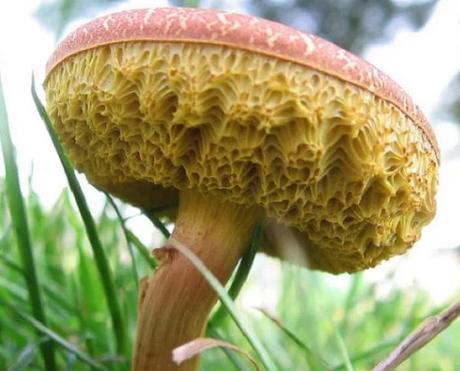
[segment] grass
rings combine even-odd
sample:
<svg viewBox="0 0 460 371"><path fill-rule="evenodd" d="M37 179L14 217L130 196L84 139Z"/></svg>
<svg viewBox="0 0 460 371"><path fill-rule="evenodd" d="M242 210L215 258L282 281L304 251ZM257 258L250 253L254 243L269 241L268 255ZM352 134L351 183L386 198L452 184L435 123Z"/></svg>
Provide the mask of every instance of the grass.
<svg viewBox="0 0 460 371"><path fill-rule="evenodd" d="M230 296L222 286L217 278L215 278L200 259L190 250L179 242L174 240L172 244L181 254L185 255L202 274L213 288L216 292L219 298L243 335L248 341L253 349L259 357L261 362L267 371L276 371L276 367L262 343L254 333L251 327L243 316L239 312Z"/></svg>
<svg viewBox="0 0 460 371"><path fill-rule="evenodd" d="M112 275L111 269L94 221L83 193L74 171L68 160L60 143L56 135L53 130L52 125L44 108L39 99L35 90L34 80L32 78L32 95L38 111L45 125L60 160L68 181L69 187L73 195L75 200L86 231L87 236L91 246L95 263L104 292L112 322L112 329L114 333L116 345L117 354L128 355L129 351L126 344L126 338L124 332L125 328L123 322L119 300Z"/></svg>
<svg viewBox="0 0 460 371"><path fill-rule="evenodd" d="M105 369L100 363L81 351L73 345L53 331L48 328L41 322L12 306L7 302L0 299L0 303L18 315L22 319L36 329L43 337L38 339L35 343L28 344L24 351L22 351L17 360L15 368L19 368L21 369L27 366L31 361L29 355L34 347L43 342L48 341L55 343L70 353L74 355L85 364L96 370L103 370ZM18 360L22 360L20 368L18 364ZM23 360L27 359L27 361Z"/></svg>
<svg viewBox="0 0 460 371"><path fill-rule="evenodd" d="M27 216L25 210L24 202L19 181L19 177L15 157L15 149L11 139L9 125L1 80L0 77L0 137L6 176L5 189L12 225L14 229L22 267L21 272L24 278L27 287L29 300L32 310L33 316L39 321L45 325L47 321L43 304L41 291L36 271L35 263L30 236ZM43 341L40 345L45 365L48 370L52 371L56 369L54 351L52 344L48 341Z"/></svg>
<svg viewBox="0 0 460 371"><path fill-rule="evenodd" d="M61 370L114 369L128 369L137 311L138 278L150 274L156 265L146 245L127 227L123 204L109 201L100 214L91 213L84 201L84 195L64 157L64 163L70 186L60 194L51 208L45 208L32 188L24 194L19 186L13 146L7 132L6 110L0 97L0 113L3 156L6 167L6 178L0 181L0 370L30 370L57 369ZM290 370L369 370L403 337L411 331L422 319L438 310L421 290L403 291L395 289L388 297L380 298L376 295L377 285L366 281L363 275L354 275L346 289L339 289L331 285L327 275L283 264L281 270L277 304L264 313L233 301L244 283L243 295L246 287L261 287L257 277L248 273L254 259L261 260L254 253L258 238L256 233L251 246L229 285L229 295L220 289L226 309L217 309L207 333L211 336L237 345L255 355L260 354L259 364L267 369ZM400 370L456 370L460 362L460 325L456 323L440 337L402 366ZM203 370L248 370L247 364L229 350L214 349L204 352L202 366ZM163 220L150 216L165 235L169 233ZM234 316L224 315L229 307ZM242 333L238 323L246 329Z"/></svg>
<svg viewBox="0 0 460 371"><path fill-rule="evenodd" d="M247 279L255 258L259 244L260 244L262 233L262 228L260 224L255 227L250 244L245 253L244 253L238 266L234 277L228 291L230 298L234 300L238 295ZM210 320L210 324L215 327L218 326L228 312L224 305L220 305Z"/></svg>

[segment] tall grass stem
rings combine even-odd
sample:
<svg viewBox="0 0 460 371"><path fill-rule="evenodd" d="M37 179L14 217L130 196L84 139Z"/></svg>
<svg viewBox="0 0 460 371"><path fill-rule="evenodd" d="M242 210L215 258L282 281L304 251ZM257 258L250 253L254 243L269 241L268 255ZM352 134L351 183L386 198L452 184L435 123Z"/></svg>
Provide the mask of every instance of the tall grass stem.
<svg viewBox="0 0 460 371"><path fill-rule="evenodd" d="M84 195L75 174L74 170L66 156L62 146L57 137L47 113L36 92L34 80L32 77L32 95L37 109L46 127L65 172L69 186L74 196L79 211L82 218L93 253L96 265L98 270L111 317L113 331L115 338L117 353L122 355L127 354L127 348L125 332L125 327L117 292L108 260L99 237L95 222L90 212Z"/></svg>

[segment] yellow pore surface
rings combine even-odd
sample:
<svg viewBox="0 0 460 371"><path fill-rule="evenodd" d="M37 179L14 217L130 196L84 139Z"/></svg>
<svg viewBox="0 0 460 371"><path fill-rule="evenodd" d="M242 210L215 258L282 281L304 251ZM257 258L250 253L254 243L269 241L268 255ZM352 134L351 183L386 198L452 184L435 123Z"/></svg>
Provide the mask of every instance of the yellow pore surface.
<svg viewBox="0 0 460 371"><path fill-rule="evenodd" d="M73 164L99 188L108 189L131 185L130 194L136 194L135 184L142 184L142 195L135 195L136 201L152 199L145 184L152 184L152 192L159 188L191 189L220 196L228 201L263 206L266 216L301 231L313 268L336 272L361 270L391 256L402 253L418 239L422 228L434 215L438 164L431 145L419 128L393 105L360 88L304 66L270 57L225 47L195 44L140 41L102 46L70 57L51 72L46 83L48 112Z"/></svg>

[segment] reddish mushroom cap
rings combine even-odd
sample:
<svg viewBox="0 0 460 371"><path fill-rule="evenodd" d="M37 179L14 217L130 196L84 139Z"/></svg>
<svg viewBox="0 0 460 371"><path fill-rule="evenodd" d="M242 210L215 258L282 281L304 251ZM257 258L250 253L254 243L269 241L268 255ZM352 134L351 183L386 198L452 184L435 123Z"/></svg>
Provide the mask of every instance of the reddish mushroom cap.
<svg viewBox="0 0 460 371"><path fill-rule="evenodd" d="M64 39L58 46L48 62L46 68L47 76L63 60L77 53L106 44L138 40L199 43L227 46L259 53L301 64L348 82L367 90L379 97L392 103L408 116L422 129L432 146L439 161L439 148L431 127L422 112L403 89L376 67L332 43L313 35L299 31L281 24L255 17L229 12L201 9L180 8L156 8L124 11L99 18L80 27Z"/></svg>

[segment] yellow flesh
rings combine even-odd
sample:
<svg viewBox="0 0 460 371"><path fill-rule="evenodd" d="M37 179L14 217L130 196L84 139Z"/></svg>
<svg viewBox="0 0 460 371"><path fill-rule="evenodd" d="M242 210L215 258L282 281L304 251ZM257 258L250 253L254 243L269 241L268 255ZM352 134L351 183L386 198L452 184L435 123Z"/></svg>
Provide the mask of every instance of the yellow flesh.
<svg viewBox="0 0 460 371"><path fill-rule="evenodd" d="M118 189L129 183L130 191L117 193L129 201L149 207L153 196L148 193L148 184L181 189L191 188L222 197L227 201L261 205L266 211L266 216L302 232L296 234L306 243L311 267L334 272L361 270L395 254L401 254L419 238L422 227L430 221L436 211L434 198L437 182L437 161L430 144L420 129L393 105L360 88L300 65L240 50L208 45L140 41L108 45L80 53L64 61L50 75L46 83L48 110L59 136L76 168L86 174L91 182L101 189ZM138 183L142 185L142 193L135 190Z"/></svg>

